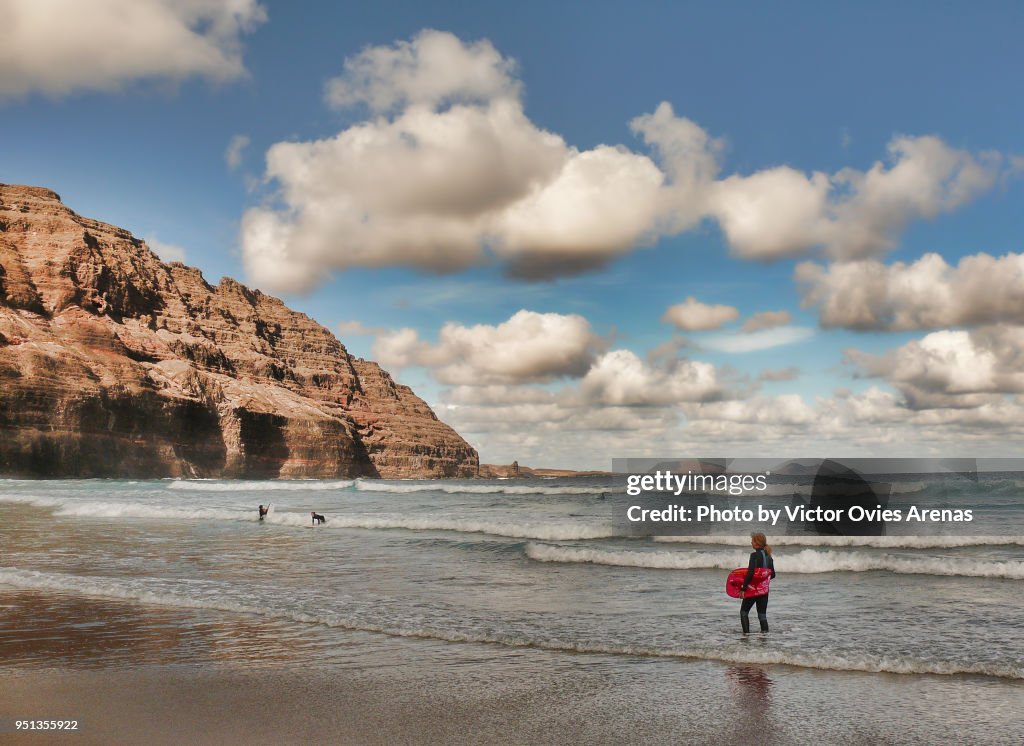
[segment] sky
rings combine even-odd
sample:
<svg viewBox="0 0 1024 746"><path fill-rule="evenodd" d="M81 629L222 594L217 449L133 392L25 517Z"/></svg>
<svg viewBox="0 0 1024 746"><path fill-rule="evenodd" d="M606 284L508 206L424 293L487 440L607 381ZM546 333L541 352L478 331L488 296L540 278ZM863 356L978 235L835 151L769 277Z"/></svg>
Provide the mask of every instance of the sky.
<svg viewBox="0 0 1024 746"><path fill-rule="evenodd" d="M707 3L275 2L271 0L0 0L0 181L52 187L75 212L129 229L163 258L197 266L211 284L228 275L280 298L333 331L354 355L377 360L479 450L482 462L603 470L622 457L1005 456L1018 454L1024 427L1024 103L1019 91L1024 7L1017 3Z"/></svg>

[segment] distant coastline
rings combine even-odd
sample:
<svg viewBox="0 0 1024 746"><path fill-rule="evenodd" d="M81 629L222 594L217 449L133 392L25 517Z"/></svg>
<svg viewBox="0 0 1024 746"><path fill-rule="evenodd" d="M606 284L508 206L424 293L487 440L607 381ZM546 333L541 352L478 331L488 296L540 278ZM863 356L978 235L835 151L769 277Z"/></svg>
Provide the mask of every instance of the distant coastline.
<svg viewBox="0 0 1024 746"><path fill-rule="evenodd" d="M614 473L609 471L593 470L586 470L580 471L567 469L545 468L536 468L514 464L480 464L478 477L488 479L543 477L575 477L598 476L610 476Z"/></svg>

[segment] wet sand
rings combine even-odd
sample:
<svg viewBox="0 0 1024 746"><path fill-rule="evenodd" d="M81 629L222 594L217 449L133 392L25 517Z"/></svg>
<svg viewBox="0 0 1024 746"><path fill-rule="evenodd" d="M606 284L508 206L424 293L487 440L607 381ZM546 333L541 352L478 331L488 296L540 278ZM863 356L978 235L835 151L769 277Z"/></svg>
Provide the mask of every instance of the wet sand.
<svg viewBox="0 0 1024 746"><path fill-rule="evenodd" d="M358 744L433 743L523 743L535 740L522 731L515 736L516 721L525 716L529 701L490 701L486 694L470 702L427 689L378 691L353 677L320 672L268 670L224 671L178 667L158 667L122 672L83 670L59 672L26 672L6 678L0 700L0 713L6 732L0 738L8 743L57 744L286 744L333 743ZM55 735L39 733L10 735L9 728L14 718L74 718L80 721L79 732Z"/></svg>
<svg viewBox="0 0 1024 746"><path fill-rule="evenodd" d="M6 731L0 738L6 743L45 744L184 744L524 744L731 743L726 734L694 734L685 708L675 713L658 712L656 721L649 721L647 707L622 702L622 712L601 712L603 687L591 688L598 677L585 674L573 680L538 682L510 691L505 682L452 685L450 672L445 672L443 687L417 677L403 685L392 678L341 671L258 669L249 671L170 666L121 671L95 670L28 672L7 675L0 699L0 716ZM74 718L80 721L78 733L57 735L38 733L10 735L9 728L14 718Z"/></svg>
<svg viewBox="0 0 1024 746"><path fill-rule="evenodd" d="M989 682L939 677L915 678L881 675L839 675L771 667L727 667L699 662L660 662L624 670L620 662L578 656L556 676L523 676L511 659L506 673L483 675L470 645L464 666L404 674L402 669L297 669L289 667L149 666L125 670L0 668L3 685L0 695L0 742L16 744L629 744L819 744L933 743L944 736L929 724L928 712L940 702L946 718L960 719L958 742L1017 744L1022 733L1016 709L1009 699L998 709L980 707L976 696ZM73 734L13 733L13 718L78 719L79 731Z"/></svg>

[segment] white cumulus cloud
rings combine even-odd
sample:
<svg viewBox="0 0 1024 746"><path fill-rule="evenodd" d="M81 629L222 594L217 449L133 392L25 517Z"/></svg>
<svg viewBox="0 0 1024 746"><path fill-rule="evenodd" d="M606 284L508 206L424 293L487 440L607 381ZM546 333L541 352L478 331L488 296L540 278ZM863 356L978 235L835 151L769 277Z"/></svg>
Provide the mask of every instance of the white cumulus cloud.
<svg viewBox="0 0 1024 746"><path fill-rule="evenodd" d="M739 423L759 425L806 425L816 421L818 413L797 394L785 394L776 396L758 396L743 400L732 400L709 403L686 408L690 421L707 420L719 423Z"/></svg>
<svg viewBox="0 0 1024 746"><path fill-rule="evenodd" d="M420 32L410 41L401 41L391 46L368 47L344 63L345 75L329 80L326 86L325 97L330 106L340 108L363 102L375 111L385 111L406 105L425 105L431 108L446 102L485 102L498 97L518 97L520 84L514 77L515 61L504 58L487 39L466 45L453 34L428 29Z"/></svg>
<svg viewBox="0 0 1024 746"><path fill-rule="evenodd" d="M973 154L950 147L935 136L899 137L889 143L890 166L877 161L867 172L846 167L831 176L818 171L808 176L787 166L768 169L746 176L734 175L714 184L711 212L718 219L731 246L739 256L757 259L771 259L801 255L818 246L834 259L849 260L874 256L893 248L908 222L952 211L993 186L1003 169L1004 159L994 153Z"/></svg>
<svg viewBox="0 0 1024 746"><path fill-rule="evenodd" d="M713 219L718 222L731 249L741 257L768 260L820 251L843 261L877 255L893 247L908 222L953 210L992 186L1004 167L1001 156L954 150L935 136L895 138L889 146L889 164L876 163L869 169L807 174L785 165L746 174L721 175L722 143L691 120L676 115L667 102L629 122L649 153L610 143L583 150L533 123L525 114L515 61L503 56L488 40L466 42L447 32L424 30L410 40L367 48L345 61L343 74L327 83L325 98L331 107L364 106L369 118L321 140L276 143L267 151L265 179L274 191L264 204L248 209L242 218L241 241L247 271L255 284L282 291L305 291L324 281L331 271L359 267L408 266L431 272L454 272L495 258L510 275L533 279L572 275L598 267L624 254Z"/></svg>
<svg viewBox="0 0 1024 746"><path fill-rule="evenodd" d="M524 113L514 63L500 55L488 41L466 43L449 33L427 30L407 42L367 49L345 63L345 73L328 84L326 97L332 106L367 105L374 116L322 141L277 143L267 153L266 179L278 187L280 202L250 209L242 218L241 241L248 273L255 283L281 290L307 290L323 280L326 270L355 267L410 266L433 272L454 272L497 256L510 274L531 278L544 278L586 271L656 238L663 210L665 175L652 159L621 146L601 145L585 151L570 146L558 135L537 127Z"/></svg>
<svg viewBox="0 0 1024 746"><path fill-rule="evenodd" d="M739 317L739 311L734 307L718 304L714 305L702 303L691 295L683 302L672 306L667 309L662 317L662 321L670 323L678 329L685 331L700 331L717 329Z"/></svg>
<svg viewBox="0 0 1024 746"><path fill-rule="evenodd" d="M984 253L963 257L955 268L938 254L928 253L912 263L897 263L886 265L876 260L865 260L824 266L808 262L797 265L794 276L801 288L803 305L818 307L821 326L868 330L910 330L1003 323L1024 324L1024 254L1010 253L998 258Z"/></svg>
<svg viewBox="0 0 1024 746"><path fill-rule="evenodd" d="M789 167L784 166L764 170L748 176L733 175L713 185L710 210L718 220L729 244L739 256L756 259L769 259L802 254L825 241L827 222L825 215L830 184L827 176L818 172L809 177Z"/></svg>
<svg viewBox="0 0 1024 746"><path fill-rule="evenodd" d="M856 350L848 350L846 356L864 375L884 378L903 394L908 405L914 409L949 408L972 408L996 402L1002 395L1024 393L1024 328L991 326L968 331L960 330L943 330L934 332L881 355L875 355Z"/></svg>
<svg viewBox="0 0 1024 746"><path fill-rule="evenodd" d="M136 80L159 79L181 80L195 75L222 82L244 75L240 37L266 20L266 11L256 0L73 0L8 0L0 5L0 98L38 92L53 96L65 95L77 90L116 90Z"/></svg>
<svg viewBox="0 0 1024 746"><path fill-rule="evenodd" d="M724 386L714 366L708 363L679 359L663 366L656 366L646 363L630 350L619 349L608 352L596 360L581 382L580 391L584 399L608 406L644 406L663 405L689 401L711 400L723 396Z"/></svg>
<svg viewBox="0 0 1024 746"><path fill-rule="evenodd" d="M480 324L469 327L450 322L441 327L436 345L422 341L415 330L403 329L378 336L372 352L382 364L397 367L416 365L432 368L437 379L443 383L469 385L502 384L547 381L563 377L582 377L606 342L593 333L588 321L580 316L521 310L499 325Z"/></svg>
<svg viewBox="0 0 1024 746"><path fill-rule="evenodd" d="M512 275L541 278L572 273L602 264L645 239L652 238L663 174L651 160L622 148L602 146L583 152L571 150L557 177L508 208L496 222L494 229L496 253L510 261Z"/></svg>

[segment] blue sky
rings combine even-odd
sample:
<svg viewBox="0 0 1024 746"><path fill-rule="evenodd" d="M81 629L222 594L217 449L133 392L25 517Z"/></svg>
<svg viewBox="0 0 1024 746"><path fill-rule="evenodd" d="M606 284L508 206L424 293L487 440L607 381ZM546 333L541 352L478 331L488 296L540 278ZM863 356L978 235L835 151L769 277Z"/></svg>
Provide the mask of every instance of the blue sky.
<svg viewBox="0 0 1024 746"><path fill-rule="evenodd" d="M359 3L195 2L188 13L170 0L70 4L12 1L0 5L13 21L0 26L0 181L53 187L75 211L128 228L169 259L179 250L213 282L225 274L272 292L336 332L352 353L379 360L479 448L484 462L605 468L612 457L655 455L849 455L903 449L907 454L1004 455L1020 435L1024 261L1020 256L1024 104L1017 89L1024 10L1018 3L908 3L733 3ZM432 133L467 124L469 135L431 151ZM373 159L355 141L358 132L376 143ZM225 160L232 138L243 138L234 165ZM526 265L529 279L509 277Z"/></svg>

